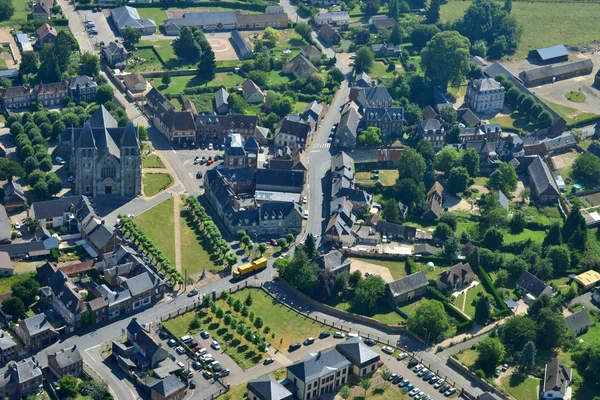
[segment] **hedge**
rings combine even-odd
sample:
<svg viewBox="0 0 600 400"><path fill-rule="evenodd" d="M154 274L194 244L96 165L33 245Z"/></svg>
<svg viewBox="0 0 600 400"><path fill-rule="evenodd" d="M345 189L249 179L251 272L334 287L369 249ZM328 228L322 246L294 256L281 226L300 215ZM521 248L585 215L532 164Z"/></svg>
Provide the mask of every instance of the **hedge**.
<svg viewBox="0 0 600 400"><path fill-rule="evenodd" d="M498 293L489 276L480 264L477 270L479 271L478 275L482 284L490 294L491 293L497 304L499 311L495 313L493 313L498 315L504 315L498 313L503 312L509 311L508 307Z"/></svg>
<svg viewBox="0 0 600 400"><path fill-rule="evenodd" d="M442 293L432 286L428 286L427 288L431 295L441 301L444 306L446 312L459 321L459 323L456 328L460 330L468 329L472 327L473 321L468 318L454 307Z"/></svg>

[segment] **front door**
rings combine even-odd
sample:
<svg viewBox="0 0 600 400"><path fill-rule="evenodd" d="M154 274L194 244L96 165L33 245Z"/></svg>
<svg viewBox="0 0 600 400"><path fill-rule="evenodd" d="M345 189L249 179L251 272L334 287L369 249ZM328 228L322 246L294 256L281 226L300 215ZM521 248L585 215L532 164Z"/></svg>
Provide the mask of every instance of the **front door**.
<svg viewBox="0 0 600 400"><path fill-rule="evenodd" d="M112 192L112 186L105 186L105 194L111 194Z"/></svg>

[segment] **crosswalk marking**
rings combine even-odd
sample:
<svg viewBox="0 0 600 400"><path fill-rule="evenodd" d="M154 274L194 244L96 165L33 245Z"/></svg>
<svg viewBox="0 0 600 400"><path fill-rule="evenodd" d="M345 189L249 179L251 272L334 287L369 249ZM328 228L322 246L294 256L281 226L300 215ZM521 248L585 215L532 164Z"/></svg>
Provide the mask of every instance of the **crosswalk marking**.
<svg viewBox="0 0 600 400"><path fill-rule="evenodd" d="M331 144L329 143L318 143L313 146L314 149L327 149L331 147Z"/></svg>

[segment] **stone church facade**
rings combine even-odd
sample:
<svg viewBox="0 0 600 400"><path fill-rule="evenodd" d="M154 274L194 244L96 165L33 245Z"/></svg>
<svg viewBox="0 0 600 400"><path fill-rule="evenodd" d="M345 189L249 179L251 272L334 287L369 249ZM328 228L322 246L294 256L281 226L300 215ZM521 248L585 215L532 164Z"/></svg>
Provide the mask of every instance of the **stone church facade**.
<svg viewBox="0 0 600 400"><path fill-rule="evenodd" d="M103 106L86 122L82 128L69 128L60 137L60 150L70 161L70 170L74 175L75 195L136 197L142 193L142 164L138 134L138 129L130 122L124 127L119 127L116 121Z"/></svg>

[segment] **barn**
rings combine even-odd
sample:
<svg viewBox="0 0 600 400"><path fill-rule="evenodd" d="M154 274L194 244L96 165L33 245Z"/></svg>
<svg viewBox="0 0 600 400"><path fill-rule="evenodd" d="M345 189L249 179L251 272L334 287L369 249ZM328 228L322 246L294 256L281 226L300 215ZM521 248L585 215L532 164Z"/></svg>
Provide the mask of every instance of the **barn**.
<svg viewBox="0 0 600 400"><path fill-rule="evenodd" d="M543 63L554 63L568 61L568 52L566 48L563 44L553 46L544 48L537 49L533 51L533 56L539 61Z"/></svg>

